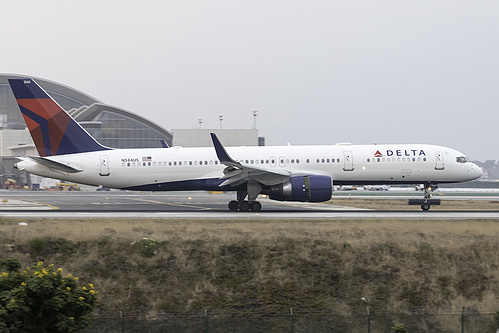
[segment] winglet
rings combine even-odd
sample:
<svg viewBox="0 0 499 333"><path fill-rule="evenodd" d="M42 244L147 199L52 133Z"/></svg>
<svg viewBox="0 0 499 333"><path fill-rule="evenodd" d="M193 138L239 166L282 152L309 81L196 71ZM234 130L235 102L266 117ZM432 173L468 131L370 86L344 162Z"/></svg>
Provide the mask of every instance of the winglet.
<svg viewBox="0 0 499 333"><path fill-rule="evenodd" d="M216 150L217 156L221 163L226 164L224 165L236 166L241 167L241 165L231 158L219 140L215 133L210 133L215 150Z"/></svg>
<svg viewBox="0 0 499 333"><path fill-rule="evenodd" d="M160 140L161 144L163 148L169 148L169 147L166 141L164 140Z"/></svg>

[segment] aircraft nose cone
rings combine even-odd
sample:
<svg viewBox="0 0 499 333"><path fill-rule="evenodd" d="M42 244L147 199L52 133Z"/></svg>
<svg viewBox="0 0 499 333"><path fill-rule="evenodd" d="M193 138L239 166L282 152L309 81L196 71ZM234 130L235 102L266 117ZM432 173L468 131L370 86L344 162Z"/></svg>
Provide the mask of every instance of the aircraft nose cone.
<svg viewBox="0 0 499 333"><path fill-rule="evenodd" d="M483 172L481 168L474 164L473 165L472 172L474 177L476 177L473 179L477 179L480 178L483 174Z"/></svg>

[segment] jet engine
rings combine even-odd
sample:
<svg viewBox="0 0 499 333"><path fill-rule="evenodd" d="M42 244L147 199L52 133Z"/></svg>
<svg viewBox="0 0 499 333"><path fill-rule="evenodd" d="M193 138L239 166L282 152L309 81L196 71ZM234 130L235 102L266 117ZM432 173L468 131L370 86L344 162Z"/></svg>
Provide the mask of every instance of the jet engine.
<svg viewBox="0 0 499 333"><path fill-rule="evenodd" d="M321 202L330 200L332 196L332 189L333 183L331 177L327 176L313 175L303 176L292 177L288 182L272 186L270 189L269 198L273 200L284 201L317 202Z"/></svg>

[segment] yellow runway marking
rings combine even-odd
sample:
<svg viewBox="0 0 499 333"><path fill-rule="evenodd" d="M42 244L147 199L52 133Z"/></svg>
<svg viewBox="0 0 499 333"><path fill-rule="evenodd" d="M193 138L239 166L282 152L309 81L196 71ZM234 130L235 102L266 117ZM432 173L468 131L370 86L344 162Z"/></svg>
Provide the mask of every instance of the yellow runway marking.
<svg viewBox="0 0 499 333"><path fill-rule="evenodd" d="M38 204L49 207L53 209L60 209L60 207L55 206L48 204L36 201L30 200L24 200L30 202L37 204Z"/></svg>
<svg viewBox="0 0 499 333"><path fill-rule="evenodd" d="M211 208L203 207L187 204L170 203L166 202L159 201L155 200L148 199L130 198L126 198L128 199L138 201L148 202L150 203L167 205L184 207L193 208L195 208L201 210L211 210Z"/></svg>

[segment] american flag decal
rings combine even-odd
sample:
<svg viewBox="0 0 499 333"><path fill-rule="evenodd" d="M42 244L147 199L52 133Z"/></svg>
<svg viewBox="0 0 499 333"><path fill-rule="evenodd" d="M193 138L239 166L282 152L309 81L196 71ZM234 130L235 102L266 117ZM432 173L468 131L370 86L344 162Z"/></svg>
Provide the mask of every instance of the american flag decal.
<svg viewBox="0 0 499 333"><path fill-rule="evenodd" d="M152 157L150 156L143 156L142 159L143 162L148 162L152 161Z"/></svg>

